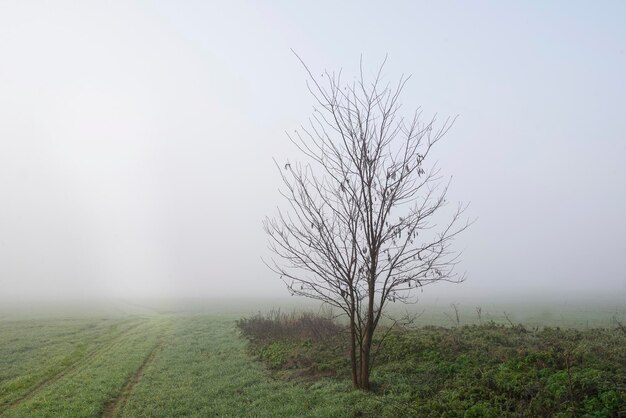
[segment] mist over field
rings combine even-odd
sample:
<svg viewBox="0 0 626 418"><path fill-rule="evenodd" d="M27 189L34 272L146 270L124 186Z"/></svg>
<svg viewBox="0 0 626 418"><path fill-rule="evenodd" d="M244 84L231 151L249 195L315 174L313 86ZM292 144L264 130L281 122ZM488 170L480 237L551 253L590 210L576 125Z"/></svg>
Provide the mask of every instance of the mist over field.
<svg viewBox="0 0 626 418"><path fill-rule="evenodd" d="M583 3L431 3L399 2L391 5L357 2L328 3L252 2L233 1L220 3L190 2L1 2L0 11L0 300L3 306L32 308L55 302L68 306L98 300L208 300L227 310L231 300L245 312L276 303L289 306L303 302L289 297L284 285L260 260L270 257L261 221L285 204L278 192L280 177L272 158L281 163L304 160L284 135L306 123L315 104L306 87L306 72L289 48L293 48L315 74L342 69L346 81L358 75L361 55L366 75L372 76L387 54L383 77L393 83L401 74L413 74L401 98L407 114L420 105L426 117L460 117L433 153L445 176L453 176L449 200L469 202L468 217L478 219L453 245L462 253L459 270L468 272L468 280L460 285L439 284L426 287L420 297L426 306L447 306L456 301L469 310L479 304L551 305L553 316L567 304L594 305L609 312L626 301L626 119L623 115L626 97L626 3L606 1L591 8Z"/></svg>

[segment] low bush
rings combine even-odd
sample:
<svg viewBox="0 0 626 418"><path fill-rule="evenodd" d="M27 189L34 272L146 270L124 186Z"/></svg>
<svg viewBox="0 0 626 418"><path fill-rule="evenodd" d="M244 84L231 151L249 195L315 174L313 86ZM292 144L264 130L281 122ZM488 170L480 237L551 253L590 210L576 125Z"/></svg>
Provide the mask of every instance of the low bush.
<svg viewBox="0 0 626 418"><path fill-rule="evenodd" d="M322 341L334 338L343 331L343 327L339 325L334 321L331 313L323 314L318 314L306 312L300 313L285 313L279 309L272 310L266 314L259 313L248 318L243 318L237 321L237 326L248 338L256 340L272 340L288 338L293 339L311 339L317 341Z"/></svg>

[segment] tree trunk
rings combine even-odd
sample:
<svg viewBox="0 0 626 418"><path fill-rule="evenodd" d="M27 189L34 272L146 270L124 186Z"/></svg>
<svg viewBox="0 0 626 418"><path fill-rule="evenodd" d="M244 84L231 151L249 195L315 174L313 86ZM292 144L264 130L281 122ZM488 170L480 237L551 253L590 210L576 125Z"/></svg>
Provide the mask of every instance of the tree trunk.
<svg viewBox="0 0 626 418"><path fill-rule="evenodd" d="M365 335L361 352L360 384L359 388L368 391L370 390L370 362L373 331L369 324L366 326Z"/></svg>
<svg viewBox="0 0 626 418"><path fill-rule="evenodd" d="M370 278L368 301L368 309L363 342L361 349L361 359L360 382L360 388L367 391L370 391L370 361L371 349L375 324L374 321L374 299L375 295L374 288L374 280Z"/></svg>
<svg viewBox="0 0 626 418"><path fill-rule="evenodd" d="M351 347L350 351L352 374L352 383L354 388L359 388L359 384L357 364L356 336L356 332L355 319L353 315L350 319L350 329Z"/></svg>
<svg viewBox="0 0 626 418"><path fill-rule="evenodd" d="M360 373L361 377L360 382L360 388L366 391L370 391L369 372L369 348L365 345L363 348L361 356L362 356L362 360Z"/></svg>

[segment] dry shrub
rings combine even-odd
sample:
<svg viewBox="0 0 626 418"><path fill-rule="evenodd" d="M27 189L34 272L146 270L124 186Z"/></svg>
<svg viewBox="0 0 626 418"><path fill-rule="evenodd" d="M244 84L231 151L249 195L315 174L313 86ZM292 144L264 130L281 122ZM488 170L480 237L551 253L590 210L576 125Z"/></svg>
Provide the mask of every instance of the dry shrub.
<svg viewBox="0 0 626 418"><path fill-rule="evenodd" d="M309 339L315 341L323 341L337 336L342 332L343 327L335 322L332 313L293 312L289 313L282 312L280 309L272 309L267 314L258 313L250 317L241 319L237 321L238 328L249 338L255 340L272 340L288 338L289 339Z"/></svg>

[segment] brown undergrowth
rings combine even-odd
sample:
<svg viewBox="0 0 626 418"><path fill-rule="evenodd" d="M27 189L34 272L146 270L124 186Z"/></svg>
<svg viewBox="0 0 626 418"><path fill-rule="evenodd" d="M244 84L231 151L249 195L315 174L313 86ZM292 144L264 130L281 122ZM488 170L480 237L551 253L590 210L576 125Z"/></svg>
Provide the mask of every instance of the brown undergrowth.
<svg viewBox="0 0 626 418"><path fill-rule="evenodd" d="M321 314L309 313L287 313L277 309L264 314L259 313L253 316L237 320L237 326L250 342L253 353L266 364L273 373L284 378L302 378L306 380L313 380L323 377L332 377L340 375L348 360L348 349L346 343L346 327L336 322L331 312L325 312Z"/></svg>

